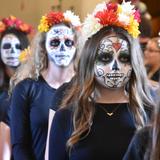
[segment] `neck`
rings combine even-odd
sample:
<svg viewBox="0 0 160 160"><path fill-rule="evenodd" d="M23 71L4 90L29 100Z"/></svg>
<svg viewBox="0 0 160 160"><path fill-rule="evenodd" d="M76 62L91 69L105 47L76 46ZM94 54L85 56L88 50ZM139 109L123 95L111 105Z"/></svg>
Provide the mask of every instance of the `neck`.
<svg viewBox="0 0 160 160"><path fill-rule="evenodd" d="M63 83L68 82L70 81L74 74L73 64L69 64L71 65L67 67L60 67L54 64L53 62L49 61L48 67L44 72L43 70L42 75L46 82L52 87L58 89L56 88L60 87Z"/></svg>
<svg viewBox="0 0 160 160"><path fill-rule="evenodd" d="M96 99L96 102L105 103L127 103L129 102L129 98L128 97L125 93L124 91L124 87L113 89L106 88L102 86L98 86L97 89L99 94Z"/></svg>
<svg viewBox="0 0 160 160"><path fill-rule="evenodd" d="M149 71L148 76L150 79L154 74L154 73L160 69L160 65L158 63L156 66L156 64L152 66L151 67Z"/></svg>

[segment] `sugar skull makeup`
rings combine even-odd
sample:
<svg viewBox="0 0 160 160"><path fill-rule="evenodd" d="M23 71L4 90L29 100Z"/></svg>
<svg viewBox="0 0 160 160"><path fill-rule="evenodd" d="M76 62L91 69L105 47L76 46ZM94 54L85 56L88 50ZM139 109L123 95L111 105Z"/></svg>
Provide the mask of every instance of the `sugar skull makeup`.
<svg viewBox="0 0 160 160"><path fill-rule="evenodd" d="M63 67L67 67L72 61L75 55L76 49L74 39L74 34L72 30L66 26L62 25L57 25L59 26L55 26L50 29L46 36L46 42L45 44L48 55L49 58L58 66Z"/></svg>
<svg viewBox="0 0 160 160"><path fill-rule="evenodd" d="M96 59L94 68L97 82L104 86L108 88L118 88L122 87L129 81L132 69L131 63L130 60L130 56L129 45L127 41L116 36L105 36L100 43L99 50L98 48Z"/></svg>
<svg viewBox="0 0 160 160"><path fill-rule="evenodd" d="M18 59L21 52L21 45L19 39L13 34L7 34L2 38L1 45L1 58L4 64L5 64L11 67L16 67L20 64L19 59Z"/></svg>

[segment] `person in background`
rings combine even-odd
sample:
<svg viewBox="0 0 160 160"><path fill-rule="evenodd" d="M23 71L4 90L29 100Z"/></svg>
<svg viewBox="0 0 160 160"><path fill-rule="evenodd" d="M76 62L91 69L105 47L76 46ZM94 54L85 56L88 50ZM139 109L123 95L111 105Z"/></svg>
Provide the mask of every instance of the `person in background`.
<svg viewBox="0 0 160 160"><path fill-rule="evenodd" d="M104 2L97 5L93 13L88 15L83 24L82 31L82 38L85 43L81 55L76 74L68 92L64 98L60 109L55 113L51 127L49 143L49 160L74 160L97 160L101 159L114 160L121 160L125 153L132 137L137 129L142 128L147 122L149 112L154 106L148 87L147 77L143 63L142 55L139 43L137 37L139 34L139 14L131 3L123 1L121 5L117 3L108 3Z"/></svg>
<svg viewBox="0 0 160 160"><path fill-rule="evenodd" d="M144 60L147 70L148 74L148 78L152 80L157 82L159 81L160 73L160 38L158 37L154 37L150 39L147 44L144 54Z"/></svg>
<svg viewBox="0 0 160 160"><path fill-rule="evenodd" d="M21 69L20 68L12 78L11 85L12 92L11 107L11 139L14 159L19 160L43 160L44 158L47 135L48 125L48 118L49 110L51 106L56 89L65 82L70 81L74 74L74 63L78 57L77 51L78 41L78 35L81 24L78 16L76 16L73 12L69 11L63 12L55 12L51 11L45 15L41 17L40 23L38 27L39 31L35 38L31 47L31 54L30 58Z"/></svg>
<svg viewBox="0 0 160 160"><path fill-rule="evenodd" d="M147 43L151 37L152 35L152 28L151 21L148 19L143 15L141 16L141 20L139 28L140 32L139 39L142 51L143 51L143 55L147 44Z"/></svg>
<svg viewBox="0 0 160 160"><path fill-rule="evenodd" d="M15 72L20 65L19 56L22 50L28 47L29 45L29 40L28 36L32 31L33 28L19 19L13 16L8 16L10 17L4 18L0 21L0 59L2 74L1 78L1 82L0 89L1 87L0 98L0 149L0 159L9 160L11 156L10 141L10 133L9 114L9 106L10 102L8 93L9 85L9 81L11 77Z"/></svg>
<svg viewBox="0 0 160 160"><path fill-rule="evenodd" d="M160 98L159 98L158 101L157 105L152 116L152 121L150 125L148 125L137 132L134 136L123 159L124 160L159 160L160 158ZM160 97L160 90L159 91L159 97Z"/></svg>

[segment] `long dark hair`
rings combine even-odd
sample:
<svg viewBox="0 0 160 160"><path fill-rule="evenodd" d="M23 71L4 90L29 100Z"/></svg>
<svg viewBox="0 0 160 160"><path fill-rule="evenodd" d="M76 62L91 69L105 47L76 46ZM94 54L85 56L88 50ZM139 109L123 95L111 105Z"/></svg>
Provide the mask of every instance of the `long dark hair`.
<svg viewBox="0 0 160 160"><path fill-rule="evenodd" d="M138 40L134 39L129 35L127 31L119 27L113 26L108 26L103 28L98 32L86 41L81 54L80 60L78 66L78 70L71 88L68 95L64 99L62 103L63 108L71 105L73 110L73 130L72 134L67 143L68 147L70 148L76 143L80 140L82 135L90 130L95 110L94 101L95 86L96 82L94 76L94 64L96 57L97 50L99 46L101 39L110 34L114 33L129 42L130 47L131 57L131 62L133 69L131 76L129 88L129 101L131 110L134 116L137 128L144 126L146 119L146 114L144 108L144 104L149 106L153 106L152 99L150 95L149 91L147 87L147 81L146 83L147 78L144 66L143 65L143 61L141 53L140 44L139 46Z"/></svg>
<svg viewBox="0 0 160 160"><path fill-rule="evenodd" d="M7 90L9 86L9 81L10 77L7 75L4 63L0 60L0 92L4 91L2 90Z"/></svg>
<svg viewBox="0 0 160 160"><path fill-rule="evenodd" d="M19 39L21 46L21 50L23 50L29 46L29 40L26 33L25 33L14 28L10 28L3 32L2 33L0 36L0 45L1 47L1 43L4 36L8 34L13 34ZM7 76L6 70L6 66L2 61L0 57L0 63L1 71L0 71L3 76L2 75L3 79L1 82L0 87L1 90L6 89L10 88L9 87L9 80L10 78L8 74Z"/></svg>

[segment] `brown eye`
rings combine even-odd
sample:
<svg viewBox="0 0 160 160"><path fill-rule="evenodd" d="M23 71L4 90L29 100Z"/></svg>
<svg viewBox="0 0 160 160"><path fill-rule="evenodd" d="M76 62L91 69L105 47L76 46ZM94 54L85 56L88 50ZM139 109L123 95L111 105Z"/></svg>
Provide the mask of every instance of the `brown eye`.
<svg viewBox="0 0 160 160"><path fill-rule="evenodd" d="M120 62L125 63L130 63L130 55L129 55L126 53L120 53L119 57L118 58Z"/></svg>
<svg viewBox="0 0 160 160"><path fill-rule="evenodd" d="M113 54L111 53L107 53L103 52L97 55L97 62L104 63L105 64L110 63L113 59Z"/></svg>
<svg viewBox="0 0 160 160"><path fill-rule="evenodd" d="M6 43L3 45L3 49L10 49L11 48L11 44L10 43Z"/></svg>
<svg viewBox="0 0 160 160"><path fill-rule="evenodd" d="M72 47L74 45L74 41L69 39L66 39L65 41L65 45L68 47Z"/></svg>
<svg viewBox="0 0 160 160"><path fill-rule="evenodd" d="M52 41L51 39L50 46L57 47L59 46L60 42L60 40L58 39L53 39Z"/></svg>

